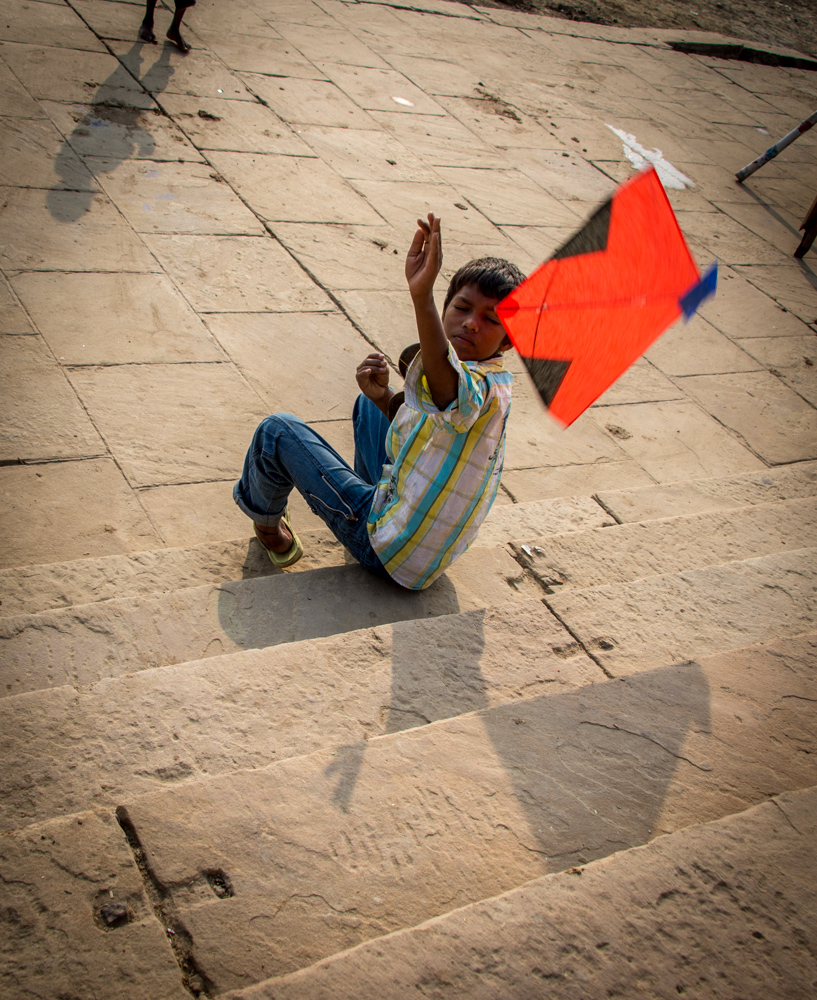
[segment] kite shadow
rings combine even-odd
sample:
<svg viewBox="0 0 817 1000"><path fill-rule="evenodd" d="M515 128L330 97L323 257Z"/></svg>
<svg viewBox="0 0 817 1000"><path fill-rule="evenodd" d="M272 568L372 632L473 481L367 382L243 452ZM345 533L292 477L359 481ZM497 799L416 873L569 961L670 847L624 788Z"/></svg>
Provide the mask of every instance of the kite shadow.
<svg viewBox="0 0 817 1000"><path fill-rule="evenodd" d="M97 88L89 105L77 105L74 116L76 123L70 135L65 140L55 160L55 170L62 183L49 189L46 201L52 217L63 224L76 222L89 211L95 191L76 190L77 158L93 157L93 174L110 173L131 157L150 158L156 146L149 124L158 112L132 107L122 102L123 89L132 90L131 72L151 95L156 95L166 88L174 71L170 58L172 45L163 46L156 61L141 75L143 41L134 44L105 82Z"/></svg>

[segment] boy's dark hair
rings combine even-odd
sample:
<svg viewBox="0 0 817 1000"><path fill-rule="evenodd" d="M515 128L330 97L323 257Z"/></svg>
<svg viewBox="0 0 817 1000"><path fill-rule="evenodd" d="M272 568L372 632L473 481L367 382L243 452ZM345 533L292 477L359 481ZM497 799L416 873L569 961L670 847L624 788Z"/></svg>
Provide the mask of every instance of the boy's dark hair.
<svg viewBox="0 0 817 1000"><path fill-rule="evenodd" d="M485 257L471 261L460 268L451 279L442 310L444 314L453 297L466 285L476 285L482 294L491 298L502 299L525 280L525 275L518 267L504 258Z"/></svg>

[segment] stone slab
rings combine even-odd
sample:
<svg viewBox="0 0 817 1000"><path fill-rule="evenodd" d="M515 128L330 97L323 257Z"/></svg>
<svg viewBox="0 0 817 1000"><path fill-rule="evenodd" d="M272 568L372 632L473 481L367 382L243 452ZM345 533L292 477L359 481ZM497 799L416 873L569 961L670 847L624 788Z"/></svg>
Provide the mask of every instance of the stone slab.
<svg viewBox="0 0 817 1000"><path fill-rule="evenodd" d="M278 29L283 36L295 45L302 54L318 65L326 61L361 66L387 68L388 64L363 41L352 32L341 28L337 22L327 25L302 24L280 21L276 21Z"/></svg>
<svg viewBox="0 0 817 1000"><path fill-rule="evenodd" d="M561 536L552 536L535 541L529 535L512 544L517 557L552 594L566 588L581 588L611 583L624 583L643 578L817 545L817 499L808 498L741 508L617 526L612 530L597 528Z"/></svg>
<svg viewBox="0 0 817 1000"><path fill-rule="evenodd" d="M204 49L199 49L194 60L190 60L173 45L163 44L155 48L138 42L130 43L113 40L109 44L123 66L127 67L149 93L156 97L165 92L205 97L247 100L252 99L239 77L228 69L222 61Z"/></svg>
<svg viewBox="0 0 817 1000"><path fill-rule="evenodd" d="M774 465L817 458L817 410L768 371L716 376L695 376L683 379L680 383L684 390L699 401L715 418L745 440L751 449L768 463Z"/></svg>
<svg viewBox="0 0 817 1000"><path fill-rule="evenodd" d="M328 747L338 747L519 699L561 693L602 679L602 673L538 601L391 625L154 670L101 682L84 692L65 686L0 700L0 714L4 762L2 828L7 829L88 808L112 808L120 801L189 781L265 766ZM66 740L74 750L65 754Z"/></svg>
<svg viewBox="0 0 817 1000"><path fill-rule="evenodd" d="M0 15L0 40L8 42L28 43L35 39L41 45L99 52L105 50L100 42L71 8L62 4L45 5L38 2L17 3L4 1Z"/></svg>
<svg viewBox="0 0 817 1000"><path fill-rule="evenodd" d="M701 306L701 315L723 333L736 341L756 337L780 337L799 336L805 333L803 321L776 302L771 296L757 287L736 271L729 268L719 268L719 273L717 294ZM815 318L817 318L817 309L813 309Z"/></svg>
<svg viewBox="0 0 817 1000"><path fill-rule="evenodd" d="M431 987L475 1000L525 1000L546 994L554 1000L573 1000L578 982L587 997L637 989L661 1000L693 991L711 992L713 977L727 994L757 1000L771 995L808 996L816 973L811 936L800 929L813 919L814 832L817 797L813 789L783 794L737 815L691 828L571 872L547 876L511 892L364 945L300 972L223 995L226 1000L325 1000L352 993L360 1000L410 997Z"/></svg>
<svg viewBox="0 0 817 1000"><path fill-rule="evenodd" d="M676 376L739 372L761 370L757 360L747 353L700 316L695 315L688 323L676 323L649 348L645 355L646 359L667 375Z"/></svg>
<svg viewBox="0 0 817 1000"><path fill-rule="evenodd" d="M793 465L730 477L705 479L652 486L644 489L599 491L596 497L605 509L621 523L628 523L695 513L789 500L817 495L817 463L806 462Z"/></svg>
<svg viewBox="0 0 817 1000"><path fill-rule="evenodd" d="M802 321L813 326L817 325L817 305L814 286L811 280L800 268L789 266L757 265L736 268L737 273L746 279ZM757 335L761 336L774 335L761 326ZM748 334L738 334L738 336L748 336Z"/></svg>
<svg viewBox="0 0 817 1000"><path fill-rule="evenodd" d="M82 156L102 157L117 163L130 159L202 161L202 157L180 129L156 108L148 110L113 106L43 101L40 105L64 136L67 148ZM98 0L88 1L98 5Z"/></svg>
<svg viewBox="0 0 817 1000"><path fill-rule="evenodd" d="M276 223L270 226L274 234L304 268L324 288L333 290L370 290L399 289L407 299L404 271L404 257L407 245L406 237L384 223L377 226L326 226L303 224Z"/></svg>
<svg viewBox="0 0 817 1000"><path fill-rule="evenodd" d="M760 338L753 338L739 343L749 353L793 390L797 392L813 406L817 407L817 338L814 333L803 336Z"/></svg>
<svg viewBox="0 0 817 1000"><path fill-rule="evenodd" d="M54 562L55 555L67 560L89 556L102 556L153 547L161 541L116 464L109 458L31 465L13 465L0 468L0 535L3 539L0 566L7 567ZM55 549L55 538L58 534L60 543Z"/></svg>
<svg viewBox="0 0 817 1000"><path fill-rule="evenodd" d="M351 290L338 292L337 296L345 312L362 331L367 341L387 356L396 370L401 351L417 340L416 320L410 296L405 286L397 290ZM443 307L438 288L438 308ZM399 384L395 375L393 380L395 384Z"/></svg>
<svg viewBox="0 0 817 1000"><path fill-rule="evenodd" d="M154 101L139 85L119 61L106 51L82 51L72 48L47 47L30 44L0 42L0 55L31 96L39 100L69 101L82 103L119 104L130 107L151 108L156 106Z"/></svg>
<svg viewBox="0 0 817 1000"><path fill-rule="evenodd" d="M28 189L7 187L0 190L0 262L5 269L91 271L157 271L157 264L140 239L123 219L110 200L102 193Z"/></svg>
<svg viewBox="0 0 817 1000"><path fill-rule="evenodd" d="M399 141L412 150L429 165L475 167L507 166L507 160L497 149L479 139L461 123L452 117L403 115L396 111L382 112L373 111L370 116Z"/></svg>
<svg viewBox="0 0 817 1000"><path fill-rule="evenodd" d="M71 147L64 142L63 137L50 121L41 119L7 118L0 118L0 183L5 185L97 191L99 187L90 172Z"/></svg>
<svg viewBox="0 0 817 1000"><path fill-rule="evenodd" d="M762 469L765 464L722 427L720 423L690 400L662 401L639 404L609 406L589 411L591 419L606 430L628 456L639 464L656 480L660 482L725 475ZM717 376L718 382L730 376ZM686 381L680 385L685 390Z"/></svg>
<svg viewBox="0 0 817 1000"><path fill-rule="evenodd" d="M448 614L510 601L532 599L541 593L539 586L528 579L510 554L498 547L471 548L434 587L422 592L407 591L368 572L355 563L342 563L312 572L281 573L218 585L200 586L166 595L147 595L0 620L4 651L0 689L9 694L68 684L84 687L106 677L248 649L335 634L383 623Z"/></svg>
<svg viewBox="0 0 817 1000"><path fill-rule="evenodd" d="M39 106L38 102L33 99L17 78L4 63L0 63L0 86L3 92L4 99L0 111L0 115L5 117L44 118L45 116Z"/></svg>
<svg viewBox="0 0 817 1000"><path fill-rule="evenodd" d="M607 461L588 463L503 471L502 484L517 503L531 502L544 497L572 497L592 494L599 490L651 486L656 481L635 461Z"/></svg>
<svg viewBox="0 0 817 1000"><path fill-rule="evenodd" d="M261 218L274 222L377 224L382 220L378 215L345 180L340 177L322 160L313 156L302 157L236 152L210 151L210 159L221 175L227 179Z"/></svg>
<svg viewBox="0 0 817 1000"><path fill-rule="evenodd" d="M76 273L72 274L43 272L18 275L12 284L55 355L66 365L201 362L224 360L224 354L195 313L166 276L155 274Z"/></svg>
<svg viewBox="0 0 817 1000"><path fill-rule="evenodd" d="M168 592L205 584L276 574L265 552L250 535L248 519L231 500L232 480L225 482L172 486L139 491L139 500L170 547L122 555L0 570L2 617L143 594ZM612 524L614 520L590 497L576 497L517 504L494 504L473 545L502 545L515 538L531 538ZM340 565L336 552L331 563L318 552L328 550L328 530L298 497L292 500L293 518L306 549L301 565ZM341 442L322 424L319 430L341 453L348 452L348 442ZM213 540L196 544L203 534Z"/></svg>
<svg viewBox="0 0 817 1000"><path fill-rule="evenodd" d="M269 108L258 102L194 97L171 94L162 96L162 106L198 149L208 150L215 149L288 155L309 155L309 149L293 130L276 116Z"/></svg>
<svg viewBox="0 0 817 1000"><path fill-rule="evenodd" d="M88 157L88 161L110 198L137 232L152 233L231 234L261 235L264 231L257 219L220 175L208 164L129 161L116 165L112 171L108 160Z"/></svg>
<svg viewBox="0 0 817 1000"><path fill-rule="evenodd" d="M180 363L78 368L72 369L68 377L121 468L135 487L226 478L239 472L251 436L259 421L267 415L267 408L230 363ZM139 436L134 436L133 427L139 426Z"/></svg>
<svg viewBox="0 0 817 1000"><path fill-rule="evenodd" d="M30 335L36 333L28 315L15 295L10 285L4 276L0 275L0 335Z"/></svg>
<svg viewBox="0 0 817 1000"><path fill-rule="evenodd" d="M3 931L0 955L0 969L6 997L102 996L118 989L137 1000L184 1000L189 996L165 929L156 919L130 848L112 813L101 814L87 813L34 826L4 836L0 848L0 869L4 887ZM122 913L121 922L108 928L103 917L103 907L115 907L111 919Z"/></svg>
<svg viewBox="0 0 817 1000"><path fill-rule="evenodd" d="M439 183L439 176L428 166L407 146L382 130L345 128L321 126L300 126L298 131L303 140L327 163L341 176L350 179L367 179L425 181Z"/></svg>
<svg viewBox="0 0 817 1000"><path fill-rule="evenodd" d="M813 747L813 648L783 658L761 650L734 659L684 664L556 695L538 697L276 764L264 771L178 786L127 803L126 809L158 878L167 886L181 885L203 869L221 868L230 879L236 902L186 897L176 890L180 913L195 942L194 954L219 992L292 971L347 948L517 886L531 878L585 864L695 823L720 818L786 790L812 786L817 770L802 746Z"/></svg>
<svg viewBox="0 0 817 1000"><path fill-rule="evenodd" d="M256 74L243 73L242 78L251 92L259 97L285 122L304 124L358 128L372 128L372 118L331 81L275 78Z"/></svg>
<svg viewBox="0 0 817 1000"><path fill-rule="evenodd" d="M39 337L0 336L0 395L2 415L0 426L0 461L51 461L58 459L100 456L106 450L101 438L78 401L62 370Z"/></svg>
<svg viewBox="0 0 817 1000"><path fill-rule="evenodd" d="M581 215L574 212L541 185L521 171L512 169L487 171L483 169L456 167L437 167L437 172L449 184L497 226L530 224L564 226L580 226Z"/></svg>
<svg viewBox="0 0 817 1000"><path fill-rule="evenodd" d="M322 63L322 67L327 76L353 101L364 110L395 111L405 114L445 115L446 111L431 97L402 74L393 69L357 66L339 63Z"/></svg>
<svg viewBox="0 0 817 1000"><path fill-rule="evenodd" d="M369 354L371 347L341 313L311 313L245 313L212 315L207 318L210 329L265 404L268 412L292 412L308 422L349 417L359 390L355 377L356 366ZM291 372L292 376L286 379L279 378L281 371ZM312 359L307 367L302 364L305 357Z"/></svg>
<svg viewBox="0 0 817 1000"><path fill-rule="evenodd" d="M784 253L725 214L717 212L684 211L679 213L678 220L684 234L702 248L705 253L727 265L781 265L785 259Z"/></svg>
<svg viewBox="0 0 817 1000"><path fill-rule="evenodd" d="M792 254L802 238L802 234L798 230L802 218L806 213L810 203L803 196L801 211L795 215L784 207L770 208L762 204L751 204L734 202L717 205L722 211L784 253Z"/></svg>
<svg viewBox="0 0 817 1000"><path fill-rule="evenodd" d="M810 631L817 619L817 599L815 550L807 548L671 574L655 576L629 583L603 585L576 591L565 591L545 598L548 605L612 677L652 669L661 663L677 663L749 644Z"/></svg>
<svg viewBox="0 0 817 1000"><path fill-rule="evenodd" d="M196 311L200 313L269 312L324 310L332 308L331 300L327 296L276 240L268 236L207 236L176 234L145 236L145 241Z"/></svg>
<svg viewBox="0 0 817 1000"><path fill-rule="evenodd" d="M292 43L284 38L265 37L252 34L222 32L220 36L214 35L209 38L208 45L215 55L231 70L256 74L264 74L276 78L324 79L324 73L309 59L303 56Z"/></svg>

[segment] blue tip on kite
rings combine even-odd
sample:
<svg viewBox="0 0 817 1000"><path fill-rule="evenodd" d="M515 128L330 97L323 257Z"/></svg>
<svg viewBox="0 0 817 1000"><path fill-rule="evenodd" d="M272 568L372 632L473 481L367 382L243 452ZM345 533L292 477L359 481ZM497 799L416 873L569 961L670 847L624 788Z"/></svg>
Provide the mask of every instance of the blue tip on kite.
<svg viewBox="0 0 817 1000"><path fill-rule="evenodd" d="M679 300L679 304L684 314L684 318L688 321L706 299L715 294L717 282L717 262L714 262L706 272L700 281L684 294Z"/></svg>

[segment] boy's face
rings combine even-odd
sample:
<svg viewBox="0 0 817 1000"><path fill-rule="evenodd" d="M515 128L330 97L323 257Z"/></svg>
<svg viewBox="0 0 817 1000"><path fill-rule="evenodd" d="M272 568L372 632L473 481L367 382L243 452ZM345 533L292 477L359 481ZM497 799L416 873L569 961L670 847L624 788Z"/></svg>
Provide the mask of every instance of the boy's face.
<svg viewBox="0 0 817 1000"><path fill-rule="evenodd" d="M485 360L509 349L511 344L496 313L496 307L500 300L485 296L476 285L465 285L453 296L442 318L445 335L461 361L480 361Z"/></svg>

